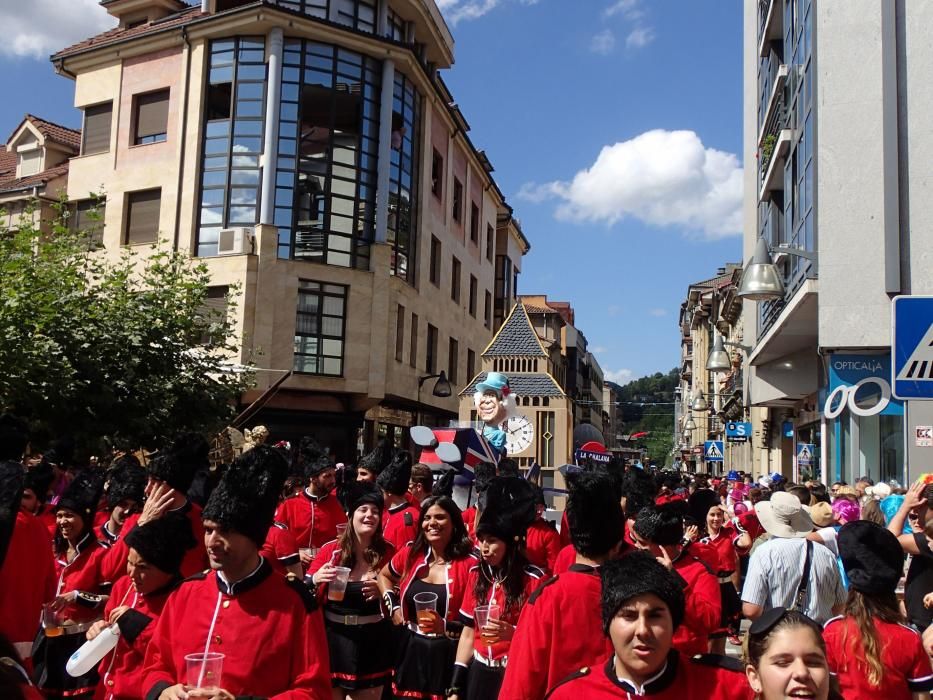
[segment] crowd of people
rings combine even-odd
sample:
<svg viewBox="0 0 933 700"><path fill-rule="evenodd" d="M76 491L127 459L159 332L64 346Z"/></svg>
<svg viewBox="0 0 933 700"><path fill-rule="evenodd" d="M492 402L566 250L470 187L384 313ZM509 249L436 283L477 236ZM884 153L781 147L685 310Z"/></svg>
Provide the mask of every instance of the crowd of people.
<svg viewBox="0 0 933 700"><path fill-rule="evenodd" d="M293 444L255 444L224 468L209 464L207 440L193 433L179 436L154 454L121 454L82 465L65 440L39 454L32 450L23 420L0 415L0 697L117 700L257 699L376 700L387 698L523 700L600 698L927 699L933 686L933 551L932 481L924 478L905 490L889 484L790 484L777 475L757 479L737 471L723 477L653 470L619 463L567 467L565 507L559 527L546 520L546 495L508 459L477 465L468 509L452 498L453 471L438 473L384 442L352 464L339 464L310 437Z"/></svg>

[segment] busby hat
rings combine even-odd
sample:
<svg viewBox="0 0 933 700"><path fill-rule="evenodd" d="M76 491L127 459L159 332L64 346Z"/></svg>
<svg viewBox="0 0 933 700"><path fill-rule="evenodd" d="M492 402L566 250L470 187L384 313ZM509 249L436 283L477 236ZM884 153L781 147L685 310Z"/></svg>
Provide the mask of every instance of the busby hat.
<svg viewBox="0 0 933 700"><path fill-rule="evenodd" d="M504 457L498 462L497 469L498 476L503 477L519 477L521 476L518 464L516 460L506 457Z"/></svg>
<svg viewBox="0 0 933 700"><path fill-rule="evenodd" d="M207 469L210 465L210 445L202 434L194 432L186 432L176 436L168 449L185 465L194 473L201 469Z"/></svg>
<svg viewBox="0 0 933 700"><path fill-rule="evenodd" d="M486 502L475 528L477 538L485 533L507 542L523 540L528 528L536 518L535 496L533 486L523 479L516 477L497 477L491 481L486 493Z"/></svg>
<svg viewBox="0 0 933 700"><path fill-rule="evenodd" d="M56 506L56 510L67 509L77 513L85 522L85 527L90 528L93 523L93 515L96 511L103 488L103 479L88 470L82 470L70 483L65 490Z"/></svg>
<svg viewBox="0 0 933 700"><path fill-rule="evenodd" d="M293 476L302 476L309 479L308 468L309 464L323 458L326 460L327 456L324 451L312 436L303 436L291 449L291 458L289 474Z"/></svg>
<svg viewBox="0 0 933 700"><path fill-rule="evenodd" d="M381 471L376 480L377 485L390 494L400 496L405 494L409 487L412 467L412 457L406 450L396 450L391 462Z"/></svg>
<svg viewBox="0 0 933 700"><path fill-rule="evenodd" d="M642 508L654 502L658 489L654 478L648 473L641 469L628 469L621 479L621 489L622 495L625 499L625 513L627 518L634 518Z"/></svg>
<svg viewBox="0 0 933 700"><path fill-rule="evenodd" d="M54 472L50 464L44 460L40 460L38 464L26 470L24 479L23 488L32 490L40 502L44 503L48 497L48 492L55 477Z"/></svg>
<svg viewBox="0 0 933 700"><path fill-rule="evenodd" d="M328 469L335 469L336 467L335 463L327 456L321 456L309 461L304 462L304 471L305 477L309 479L317 476Z"/></svg>
<svg viewBox="0 0 933 700"><path fill-rule="evenodd" d="M706 489L698 489L689 497L688 506L688 515L695 524L702 528L705 528L706 520L709 510L714 507L721 506L721 500L719 494L714 491Z"/></svg>
<svg viewBox="0 0 933 700"><path fill-rule="evenodd" d="M599 568L602 582L601 607L604 633L608 636L610 624L622 606L632 598L645 594L654 594L666 604L670 612L674 629L678 627L683 619L685 607L685 598L683 588L677 576L648 553L639 551L628 554L620 559L606 562Z"/></svg>
<svg viewBox="0 0 933 700"><path fill-rule="evenodd" d="M456 469L448 469L442 473L440 477L437 478L432 487L432 496L445 496L452 499L454 482L456 474Z"/></svg>
<svg viewBox="0 0 933 700"><path fill-rule="evenodd" d="M634 529L638 536L657 545L674 545L679 543L684 536L683 509L679 503L669 503L660 506L650 505L642 509L638 514L634 523Z"/></svg>
<svg viewBox="0 0 933 700"><path fill-rule="evenodd" d="M194 470L183 464L177 456L167 449L156 456L148 463L148 475L152 478L163 481L175 490L181 493L187 493L194 478Z"/></svg>
<svg viewBox="0 0 933 700"><path fill-rule="evenodd" d="M0 566L1 568L14 531L23 491L24 469L18 461L5 461L0 461Z"/></svg>
<svg viewBox="0 0 933 700"><path fill-rule="evenodd" d="M165 573L179 574L181 564L186 552L197 544L191 530L191 526L187 518L181 515L169 513L163 517L133 528L126 537L126 545L136 550L143 559Z"/></svg>
<svg viewBox="0 0 933 700"><path fill-rule="evenodd" d="M29 440L28 430L24 421L8 413L0 414L0 460L19 461L22 457Z"/></svg>
<svg viewBox="0 0 933 700"><path fill-rule="evenodd" d="M345 500L347 507L347 511L351 518L356 509L365 504L371 504L377 506L381 512L384 507L384 497L381 489L375 484L371 482L361 481L348 482L345 492Z"/></svg>
<svg viewBox="0 0 933 700"><path fill-rule="evenodd" d="M50 447L44 454L44 459L62 469L66 469L72 463L74 452L74 442L72 438L68 437L64 437L52 443Z"/></svg>
<svg viewBox="0 0 933 700"><path fill-rule="evenodd" d="M487 489L490 482L496 475L496 466L488 462L480 462L474 466L474 489L478 495Z"/></svg>
<svg viewBox="0 0 933 700"><path fill-rule="evenodd" d="M868 594L881 593L893 593L903 572L904 555L895 535L882 526L866 520L859 520L843 525L838 534L838 546L841 559L852 589Z"/></svg>
<svg viewBox="0 0 933 700"><path fill-rule="evenodd" d="M145 497L145 490L147 479L146 473L136 459L130 456L124 456L115 461L111 470L107 490L107 504L110 509L115 508L121 501L131 500L141 503Z"/></svg>
<svg viewBox="0 0 933 700"><path fill-rule="evenodd" d="M264 544L269 528L272 524L280 492L286 477L288 466L280 454L274 448L260 444L237 458L226 472L207 502L202 514L203 520L210 520L250 538L259 548Z"/></svg>
<svg viewBox="0 0 933 700"><path fill-rule="evenodd" d="M379 440L375 448L360 459L357 465L357 469L364 469L375 475L379 475L390 463L394 456L393 450L387 439L384 438Z"/></svg>
<svg viewBox="0 0 933 700"><path fill-rule="evenodd" d="M623 537L624 516L614 481L608 474L598 471L567 474L569 493L567 504L567 514L571 540L575 550L585 556L602 556L609 552Z"/></svg>

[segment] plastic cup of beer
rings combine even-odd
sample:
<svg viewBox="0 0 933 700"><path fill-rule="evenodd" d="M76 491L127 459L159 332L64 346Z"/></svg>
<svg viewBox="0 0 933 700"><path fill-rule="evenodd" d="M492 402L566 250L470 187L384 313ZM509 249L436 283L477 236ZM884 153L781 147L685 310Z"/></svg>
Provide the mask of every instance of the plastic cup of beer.
<svg viewBox="0 0 933 700"><path fill-rule="evenodd" d="M417 620L419 627L423 625L432 626L434 620L437 616L437 606L438 596L436 593L424 592L413 595L413 600L415 605Z"/></svg>
<svg viewBox="0 0 933 700"><path fill-rule="evenodd" d="M188 688L222 688L222 674L224 654L217 652L209 652L207 653L193 653L185 656L187 670L186 677Z"/></svg>
<svg viewBox="0 0 933 700"><path fill-rule="evenodd" d="M474 607L474 618L476 629L480 631L483 641L492 644L498 641L497 637L488 634L483 631L490 621L499 620L500 610L500 605L483 605Z"/></svg>
<svg viewBox="0 0 933 700"><path fill-rule="evenodd" d="M61 636L64 632L65 611L64 608L55 610L52 603L47 603L42 605L42 624L46 638Z"/></svg>
<svg viewBox="0 0 933 700"><path fill-rule="evenodd" d="M349 567L335 567L336 575L333 581L329 582L327 586L328 590L328 600L336 602L340 602L344 599L345 593L351 570Z"/></svg>

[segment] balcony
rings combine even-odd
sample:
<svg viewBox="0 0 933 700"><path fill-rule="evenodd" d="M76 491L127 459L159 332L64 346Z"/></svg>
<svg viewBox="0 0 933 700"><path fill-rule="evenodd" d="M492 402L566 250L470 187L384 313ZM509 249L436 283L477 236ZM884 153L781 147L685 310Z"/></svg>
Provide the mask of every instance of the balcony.
<svg viewBox="0 0 933 700"><path fill-rule="evenodd" d="M786 112L784 96L784 89L789 73L789 67L785 64L781 63L776 54L772 51L769 62L768 73L762 78L765 83L762 87L767 95L766 101L759 109L759 121L758 148L760 153L763 147L763 142L767 134L778 130L780 126L786 123Z"/></svg>
<svg viewBox="0 0 933 700"><path fill-rule="evenodd" d="M759 0L759 29L758 33L759 41L759 56L763 58L767 56L771 46L771 42L783 40L783 22L782 3L777 0Z"/></svg>
<svg viewBox="0 0 933 700"><path fill-rule="evenodd" d="M759 201L763 201L770 197L771 191L782 191L784 187L784 162L792 140L793 134L791 129L782 128L775 136L768 159L764 161L764 152L760 163L761 181L758 197Z"/></svg>

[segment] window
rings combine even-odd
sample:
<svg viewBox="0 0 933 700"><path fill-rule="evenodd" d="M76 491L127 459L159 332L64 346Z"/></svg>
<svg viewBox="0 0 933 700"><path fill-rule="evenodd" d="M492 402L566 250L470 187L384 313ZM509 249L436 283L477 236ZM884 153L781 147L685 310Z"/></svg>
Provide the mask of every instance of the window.
<svg viewBox="0 0 933 700"><path fill-rule="evenodd" d="M467 375L466 379L469 383L475 376L475 352L471 349L467 349Z"/></svg>
<svg viewBox="0 0 933 700"><path fill-rule="evenodd" d="M342 376L346 312L347 286L304 280L300 280L299 284L294 343L294 372L332 376Z"/></svg>
<svg viewBox="0 0 933 700"><path fill-rule="evenodd" d="M486 238L486 257L489 262L493 262L494 250L494 229L492 225L487 225Z"/></svg>
<svg viewBox="0 0 933 700"><path fill-rule="evenodd" d="M132 245L156 242L158 238L161 198L161 188L126 193L126 230L123 242L128 245Z"/></svg>
<svg viewBox="0 0 933 700"><path fill-rule="evenodd" d="M476 277L470 274L469 293L469 298L468 309L471 316L476 317L477 307L478 282Z"/></svg>
<svg viewBox="0 0 933 700"><path fill-rule="evenodd" d="M403 358L404 344L405 320L405 307L399 304L397 308L396 339L395 357L397 362L402 362Z"/></svg>
<svg viewBox="0 0 933 700"><path fill-rule="evenodd" d="M449 338L448 363L448 380L453 384L458 384L458 363L459 345L457 340L453 338Z"/></svg>
<svg viewBox="0 0 933 700"><path fill-rule="evenodd" d="M460 300L461 286L461 262L454 256L452 260L451 283L451 298L455 303L459 304Z"/></svg>
<svg viewBox="0 0 933 700"><path fill-rule="evenodd" d="M479 223L480 213L479 208L475 203L471 203L470 235L471 243L478 245L479 243Z"/></svg>
<svg viewBox="0 0 933 700"><path fill-rule="evenodd" d="M462 222L463 194L463 186L459 179L454 178L453 203L453 213L452 211L453 220L459 223Z"/></svg>
<svg viewBox="0 0 933 700"><path fill-rule="evenodd" d="M432 181L431 190L433 195L439 199L442 199L443 191L444 165L444 159L437 149L433 149L431 177Z"/></svg>
<svg viewBox="0 0 933 700"><path fill-rule="evenodd" d="M20 151L17 155L17 169L16 176L20 178L38 174L42 169L42 149L35 143L35 148L25 151Z"/></svg>
<svg viewBox="0 0 933 700"><path fill-rule="evenodd" d="M412 368L416 368L417 366L418 343L419 325L419 318L417 314L413 313L411 317L410 342L410 350L409 363Z"/></svg>
<svg viewBox="0 0 933 700"><path fill-rule="evenodd" d="M134 133L133 144L138 145L165 142L167 135L167 126L170 90L165 89L134 96Z"/></svg>
<svg viewBox="0 0 933 700"><path fill-rule="evenodd" d="M92 247L99 247L103 245L103 230L105 210L105 199L88 199L74 202L69 205L69 215L68 225L71 232L82 232L86 235Z"/></svg>
<svg viewBox="0 0 933 700"><path fill-rule="evenodd" d="M441 243L433 234L431 240L429 278L435 286L439 286L441 273Z"/></svg>
<svg viewBox="0 0 933 700"><path fill-rule="evenodd" d="M88 155L109 151L111 133L112 111L112 101L84 108L84 122L82 132L82 138L81 155Z"/></svg>
<svg viewBox="0 0 933 700"><path fill-rule="evenodd" d="M492 314L492 296L489 290L485 291L484 312L484 324L487 328L491 328Z"/></svg>
<svg viewBox="0 0 933 700"><path fill-rule="evenodd" d="M360 31L372 34L376 32L376 3L372 0L275 0L275 4L290 10L350 27Z"/></svg>
<svg viewBox="0 0 933 700"><path fill-rule="evenodd" d="M436 373L438 334L437 328L428 323L427 332L426 372L430 374Z"/></svg>
<svg viewBox="0 0 933 700"><path fill-rule="evenodd" d="M413 82L400 72L396 71L394 81L394 96L392 120L389 192L388 200L389 210L387 230L387 241L392 248L390 273L410 283L414 281L414 267L411 260L417 241L417 229L416 222L419 176L417 139L420 133L421 98Z"/></svg>
<svg viewBox="0 0 933 700"><path fill-rule="evenodd" d="M205 345L223 340L223 334L221 330L227 322L227 314L229 287L225 286L212 286L207 288L207 293L199 313L202 319L211 326L205 329L200 339L200 344Z"/></svg>

